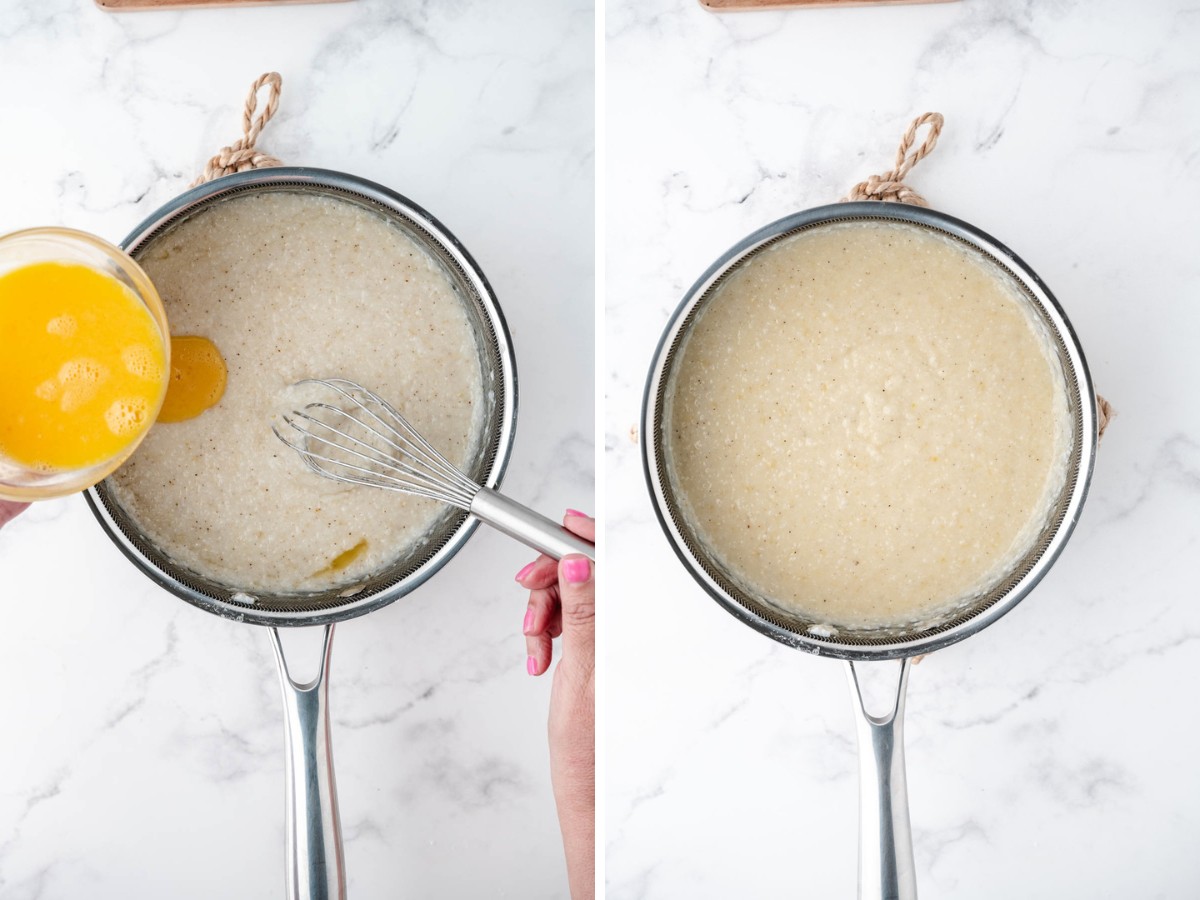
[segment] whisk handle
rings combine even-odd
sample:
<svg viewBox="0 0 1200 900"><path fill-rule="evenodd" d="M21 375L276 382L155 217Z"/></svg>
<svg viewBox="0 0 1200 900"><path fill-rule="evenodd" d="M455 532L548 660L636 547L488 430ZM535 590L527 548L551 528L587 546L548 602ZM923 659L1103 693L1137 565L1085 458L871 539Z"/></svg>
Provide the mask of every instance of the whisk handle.
<svg viewBox="0 0 1200 900"><path fill-rule="evenodd" d="M569 554L581 554L595 561L595 549L594 545L575 535L558 523L488 488L482 488L471 502L470 513L480 520L530 547L555 559L560 559Z"/></svg>

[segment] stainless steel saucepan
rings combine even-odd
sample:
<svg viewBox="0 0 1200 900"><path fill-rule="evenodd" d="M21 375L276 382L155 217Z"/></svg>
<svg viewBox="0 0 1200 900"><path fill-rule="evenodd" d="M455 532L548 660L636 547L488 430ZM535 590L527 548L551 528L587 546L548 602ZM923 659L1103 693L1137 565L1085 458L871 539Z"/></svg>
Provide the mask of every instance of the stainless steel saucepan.
<svg viewBox="0 0 1200 900"><path fill-rule="evenodd" d="M859 893L864 898L916 898L916 884L907 804L902 729L904 699L911 660L975 634L1008 612L1032 590L1060 554L1078 518L1090 482L1098 433L1095 397L1084 355L1064 312L1036 274L1004 245L968 224L933 210L899 204L868 201L821 207L794 214L758 230L728 251L695 283L673 315L658 345L645 390L642 426L644 472L659 521L679 559L708 594L744 624L790 647L847 661L859 739L860 797ZM1065 481L1048 522L1029 551L985 593L961 608L911 627L831 629L800 614L791 614L744 591L706 547L682 509L667 473L665 408L680 349L692 323L731 272L759 252L805 230L840 222L873 220L908 222L954 239L984 254L1011 276L1050 335L1064 377L1072 423L1072 447ZM881 716L868 714L859 685L857 663L901 659L893 708Z"/></svg>
<svg viewBox="0 0 1200 900"><path fill-rule="evenodd" d="M463 545L479 523L464 512L448 507L417 548L354 590L337 588L313 593L277 595L240 591L177 565L148 539L117 502L106 481L87 491L87 501L108 536L141 571L178 598L230 620L270 627L284 697L286 742L287 891L292 900L345 897L345 873L332 759L328 696L328 676L334 623L377 610L410 592L434 575ZM477 457L465 473L484 488L497 488L509 458L517 411L515 360L504 318L486 278L461 244L432 216L405 198L381 186L350 175L308 168L271 168L230 175L190 190L148 217L121 245L134 257L153 240L202 210L232 197L261 192L298 192L336 198L371 210L411 237L440 263L468 311L475 332L487 403ZM323 625L325 632L318 675L309 683L298 683L289 672L278 628Z"/></svg>

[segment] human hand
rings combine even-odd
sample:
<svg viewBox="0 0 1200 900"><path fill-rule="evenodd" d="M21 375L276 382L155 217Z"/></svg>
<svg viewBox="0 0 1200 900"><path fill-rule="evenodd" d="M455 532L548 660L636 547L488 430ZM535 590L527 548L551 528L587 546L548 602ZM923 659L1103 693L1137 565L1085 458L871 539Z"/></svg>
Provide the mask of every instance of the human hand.
<svg viewBox="0 0 1200 900"><path fill-rule="evenodd" d="M29 503L4 500L0 500L0 527L2 527L14 518L26 508L29 506Z"/></svg>
<svg viewBox="0 0 1200 900"><path fill-rule="evenodd" d="M574 900L593 900L595 887L594 862L595 771L594 704L595 637L595 579L593 563L585 556L572 554L557 562L543 555L520 571L515 580L531 591L523 626L527 647L527 671L536 677L547 672L551 664L554 638L562 635L562 655L553 677L549 717L549 733L551 776L563 839L571 894ZM569 509L562 522L568 530L594 543L596 522L584 514Z"/></svg>

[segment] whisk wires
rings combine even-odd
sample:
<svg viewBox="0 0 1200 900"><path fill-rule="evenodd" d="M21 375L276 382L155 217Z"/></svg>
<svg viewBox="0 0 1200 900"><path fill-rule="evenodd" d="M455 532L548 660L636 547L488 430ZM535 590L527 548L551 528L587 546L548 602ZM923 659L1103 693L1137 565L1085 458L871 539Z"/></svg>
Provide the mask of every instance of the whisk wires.
<svg viewBox="0 0 1200 900"><path fill-rule="evenodd" d="M291 431L291 440L275 424L271 428L279 439L298 453L312 472L334 481L372 486L446 502L467 510L480 488L456 468L432 445L389 403L367 388L346 379L306 379L297 385L318 385L335 392L342 399L336 404L314 401L282 418Z"/></svg>

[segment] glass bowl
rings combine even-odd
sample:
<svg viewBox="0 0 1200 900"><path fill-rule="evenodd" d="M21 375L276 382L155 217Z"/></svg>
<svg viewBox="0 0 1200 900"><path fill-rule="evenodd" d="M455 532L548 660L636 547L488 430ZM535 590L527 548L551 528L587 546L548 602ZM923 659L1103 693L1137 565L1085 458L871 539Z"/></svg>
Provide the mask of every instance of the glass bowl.
<svg viewBox="0 0 1200 900"><path fill-rule="evenodd" d="M170 341L166 315L157 292L147 275L135 261L116 246L87 233L67 228L48 227L23 230L0 237L0 276L22 267L39 263L53 262L82 265L118 281L129 289L151 315L161 341L165 364L161 389L147 419L149 424L114 455L88 467L47 471L30 469L0 454L0 499L30 501L66 496L96 484L120 466L136 449L157 417L165 396L170 373ZM0 353L4 352L5 337L0 334Z"/></svg>

